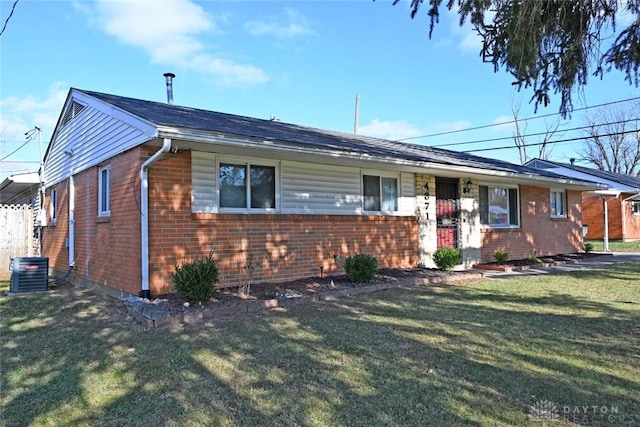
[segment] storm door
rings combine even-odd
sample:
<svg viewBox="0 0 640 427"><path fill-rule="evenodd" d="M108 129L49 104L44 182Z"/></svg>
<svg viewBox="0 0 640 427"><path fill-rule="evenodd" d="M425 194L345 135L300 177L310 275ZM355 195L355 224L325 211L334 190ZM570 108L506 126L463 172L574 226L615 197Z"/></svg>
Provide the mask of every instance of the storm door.
<svg viewBox="0 0 640 427"><path fill-rule="evenodd" d="M436 199L437 241L437 248L446 247L458 248L458 227L460 215L460 206L458 190L458 179L442 178L436 177Z"/></svg>

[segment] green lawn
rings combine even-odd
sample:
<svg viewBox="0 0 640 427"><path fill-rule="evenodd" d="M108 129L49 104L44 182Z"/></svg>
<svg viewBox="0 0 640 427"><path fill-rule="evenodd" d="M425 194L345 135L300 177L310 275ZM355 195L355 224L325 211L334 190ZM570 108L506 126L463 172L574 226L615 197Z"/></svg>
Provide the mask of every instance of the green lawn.
<svg viewBox="0 0 640 427"><path fill-rule="evenodd" d="M513 280L485 280L456 285L389 290L331 302L316 303L297 309L158 330L144 330L127 320L119 302L92 291L69 288L48 295L0 298L1 328L1 402L3 410L0 425L75 426L328 426L486 426L543 425L530 417L546 400L556 406L559 420L548 425L577 425L589 421L594 425L640 425L640 263L627 263L601 269L563 275Z"/></svg>
<svg viewBox="0 0 640 427"><path fill-rule="evenodd" d="M640 241L627 242L619 241L609 241L609 250L613 252L640 252ZM600 252L604 251L604 244L602 240L589 240L594 246L594 252Z"/></svg>

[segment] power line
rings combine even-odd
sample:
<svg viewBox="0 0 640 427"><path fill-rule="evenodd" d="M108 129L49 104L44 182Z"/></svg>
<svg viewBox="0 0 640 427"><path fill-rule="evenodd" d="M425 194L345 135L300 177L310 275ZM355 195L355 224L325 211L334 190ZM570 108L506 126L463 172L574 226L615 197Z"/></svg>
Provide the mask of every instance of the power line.
<svg viewBox="0 0 640 427"><path fill-rule="evenodd" d="M580 137L565 139L554 141L550 141L539 143L524 144L519 147L538 146L548 144L553 144L585 140L591 137L583 136L585 137ZM519 148L513 144L509 146L504 146L500 147L477 149L473 150L469 150L461 151L464 153L470 153L488 151L494 150L509 149ZM639 131L637 129L623 132L612 132L612 133L597 135L600 137L607 137L619 135L623 135L631 133L636 133Z"/></svg>
<svg viewBox="0 0 640 427"><path fill-rule="evenodd" d="M417 139L427 138L464 132L506 125L518 122L522 122L532 120L554 116L557 116L561 113L551 113L543 115L497 123L450 131L405 138L393 140L399 142ZM619 103L628 102L640 99L640 96L631 98L615 101L574 109L573 112L579 111L611 105Z"/></svg>
<svg viewBox="0 0 640 427"><path fill-rule="evenodd" d="M513 139L515 135L488 139L463 142L434 145L432 146L437 148L453 146L466 145L476 144L488 142L492 142L504 140L508 140ZM603 123L595 125L588 125L567 129L562 129L561 132L568 132L596 127L608 126L623 123L630 122L636 120L640 120L640 118L636 118L634 119L627 119L614 122ZM524 134L519 137L526 138L537 136L547 135L551 132L538 132L540 133Z"/></svg>
<svg viewBox="0 0 640 427"><path fill-rule="evenodd" d="M35 161L19 160L0 160L1 163L21 163L19 164L26 163L39 163L39 161Z"/></svg>
<svg viewBox="0 0 640 427"><path fill-rule="evenodd" d="M13 14L16 6L19 1L20 0L15 0L14 2L11 10L10 13L6 19L3 27L1 31L0 29L0 36L3 34L7 26L7 25Z"/></svg>
<svg viewBox="0 0 640 427"><path fill-rule="evenodd" d="M19 147L4 157L2 158L0 158L0 161L2 161L6 159L17 152L18 151L31 141L32 140L28 140L25 142Z"/></svg>

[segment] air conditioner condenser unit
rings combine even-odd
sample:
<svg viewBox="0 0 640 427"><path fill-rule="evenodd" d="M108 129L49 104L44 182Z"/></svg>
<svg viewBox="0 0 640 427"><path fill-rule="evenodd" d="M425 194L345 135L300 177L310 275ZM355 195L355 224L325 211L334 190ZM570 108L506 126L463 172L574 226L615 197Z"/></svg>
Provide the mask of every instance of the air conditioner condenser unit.
<svg viewBox="0 0 640 427"><path fill-rule="evenodd" d="M16 257L11 260L11 276L10 291L13 293L20 293L44 291L48 291L48 265L49 259L45 257Z"/></svg>

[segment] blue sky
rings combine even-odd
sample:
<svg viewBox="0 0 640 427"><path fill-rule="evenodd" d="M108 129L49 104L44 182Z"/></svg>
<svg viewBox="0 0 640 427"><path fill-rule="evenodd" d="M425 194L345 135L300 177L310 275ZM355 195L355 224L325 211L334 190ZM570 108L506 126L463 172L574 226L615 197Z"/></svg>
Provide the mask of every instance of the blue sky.
<svg viewBox="0 0 640 427"><path fill-rule="evenodd" d="M529 91L513 89L509 75L481 62L479 56L480 42L469 27L460 28L455 15L445 14L429 40L426 12L411 21L407 0L393 7L390 0L314 1L204 1L183 0L123 1L51 1L19 0L0 40L0 160L0 181L10 174L38 170L39 151L37 139L25 145L25 132L37 125L42 128L46 147L70 87L166 102L164 72L175 72L174 99L176 104L266 119L273 116L284 122L353 133L356 100L359 96L358 133L390 139L410 138L413 143L437 145L503 138L499 141L445 147L458 150L510 146L513 123L427 138L420 136L513 121L513 107L519 105L519 118L528 118L526 133L538 133L556 121L560 97L553 97L551 105L534 113ZM601 79L591 78L584 93L573 96L575 109L637 97L638 90L624 81L620 73L612 72ZM562 143L555 146L551 159L563 161L576 156L580 143ZM484 156L519 162L516 149L477 152ZM577 111L570 120L560 120L561 130L585 125L584 111ZM7 19L15 0L0 0L0 26ZM564 139L582 135L577 131L558 131L554 139ZM539 142L534 135L528 142Z"/></svg>

